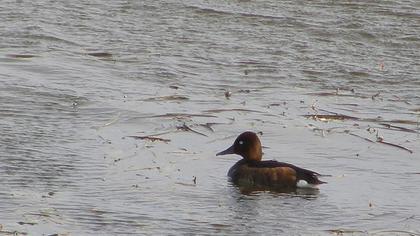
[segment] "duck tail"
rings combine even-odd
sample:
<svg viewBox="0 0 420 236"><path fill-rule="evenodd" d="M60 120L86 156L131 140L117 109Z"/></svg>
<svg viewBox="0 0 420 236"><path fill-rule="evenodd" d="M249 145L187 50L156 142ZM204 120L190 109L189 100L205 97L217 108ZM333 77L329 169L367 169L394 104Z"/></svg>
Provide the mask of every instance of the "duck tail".
<svg viewBox="0 0 420 236"><path fill-rule="evenodd" d="M299 175L297 176L298 180L303 180L307 182L309 184L316 185L328 183L326 182L322 181L317 177L321 176L320 174L309 170L303 169L301 170L303 171L298 171Z"/></svg>

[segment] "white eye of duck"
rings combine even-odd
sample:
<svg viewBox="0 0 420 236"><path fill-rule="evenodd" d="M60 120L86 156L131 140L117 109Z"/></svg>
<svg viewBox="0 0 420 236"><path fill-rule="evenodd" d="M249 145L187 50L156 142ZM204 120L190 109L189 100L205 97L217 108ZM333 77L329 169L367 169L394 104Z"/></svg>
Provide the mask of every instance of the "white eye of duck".
<svg viewBox="0 0 420 236"><path fill-rule="evenodd" d="M241 139L239 142L240 145L243 145L244 143Z"/></svg>

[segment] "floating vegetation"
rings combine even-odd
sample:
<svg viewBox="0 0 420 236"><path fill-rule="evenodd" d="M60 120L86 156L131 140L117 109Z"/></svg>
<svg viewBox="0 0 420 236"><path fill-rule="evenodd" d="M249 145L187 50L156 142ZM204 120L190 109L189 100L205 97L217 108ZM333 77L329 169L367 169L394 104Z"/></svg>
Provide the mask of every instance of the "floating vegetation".
<svg viewBox="0 0 420 236"><path fill-rule="evenodd" d="M201 117L216 118L216 116L212 115L203 114L199 114L181 113L168 113L160 115L156 115L140 117L138 118L175 118L182 119L196 117Z"/></svg>
<svg viewBox="0 0 420 236"><path fill-rule="evenodd" d="M364 140L370 143L377 143L386 145L398 148L406 151L413 154L413 150L410 149L397 144L386 141L384 141L384 138L379 136L379 132L378 128L374 128L369 126L366 130L370 135L375 134L375 139L368 138L358 134L356 134L347 129L340 131L341 127L334 127L326 129L319 128L312 124L308 124L308 126L312 131L316 132L320 132L322 137L324 137L330 133L334 130L339 130L335 133L344 133ZM413 133L418 133L417 131L403 127L397 126L392 125L384 123L380 123L380 125L385 126L388 130L395 131L399 131ZM322 118L326 120L331 116L335 119L329 119L327 121L337 119L336 115L323 115ZM358 127L360 130L360 124L353 124L353 127ZM338 116L339 120L342 120L347 117ZM364 121L366 120L357 118L355 119ZM354 120L354 118L352 117L349 119ZM320 120L315 118L314 118L316 120ZM315 116L317 115L312 115ZM381 128L383 127L378 127Z"/></svg>
<svg viewBox="0 0 420 236"><path fill-rule="evenodd" d="M33 225L31 226L38 224L35 222L24 222L20 221L18 222L17 223L17 224L22 225Z"/></svg>
<svg viewBox="0 0 420 236"><path fill-rule="evenodd" d="M399 119L395 119L393 120L385 121L385 120L382 122L393 123L405 124L414 125L418 125L419 122L418 121L406 120ZM373 120L376 121L382 121L380 120ZM368 121L367 118L366 121Z"/></svg>
<svg viewBox="0 0 420 236"><path fill-rule="evenodd" d="M137 170L151 170L155 169L160 171L161 169L161 167L159 166L155 166L157 167L148 167L136 169ZM134 170L129 170L132 171Z"/></svg>
<svg viewBox="0 0 420 236"><path fill-rule="evenodd" d="M224 124L227 125L232 123L220 123L208 122L204 124L198 124L198 125L208 129L209 130L213 132L214 132L214 129L211 127L215 125L220 125Z"/></svg>
<svg viewBox="0 0 420 236"><path fill-rule="evenodd" d="M0 235L9 235L14 236L23 235L27 235L29 234L25 232L13 231L3 230L3 226L0 223Z"/></svg>
<svg viewBox="0 0 420 236"><path fill-rule="evenodd" d="M269 107L274 106L283 106L281 105L285 106L288 104L286 103L288 102L284 101L280 103L271 103L267 106Z"/></svg>
<svg viewBox="0 0 420 236"><path fill-rule="evenodd" d="M217 123L206 123L204 124L198 124L201 126L206 128L212 132L214 132L214 128L213 130L212 126Z"/></svg>
<svg viewBox="0 0 420 236"><path fill-rule="evenodd" d="M35 218L33 217L40 219L40 218L43 220L52 222L57 224L61 224L62 217L57 211L55 208L51 208L49 209L41 210L38 212L31 212L25 213L22 215L26 218ZM33 224L32 221L26 221L24 222L18 223L22 225L34 225L37 223Z"/></svg>
<svg viewBox="0 0 420 236"><path fill-rule="evenodd" d="M176 130L171 130L155 134L151 135L142 136L138 135L132 135L123 137L123 138L127 137L144 140L148 140L153 142L155 141L159 141L167 143L171 141L172 140L168 139L157 137L156 136L172 133L180 131L192 132L202 136L209 137L205 134L200 132L193 129L186 124L184 122L184 124L177 126L176 125ZM217 123L209 123L200 125L206 127L212 131L214 130L211 127L212 124L219 124Z"/></svg>
<svg viewBox="0 0 420 236"><path fill-rule="evenodd" d="M38 56L31 54L7 54L7 56L11 58L22 59L28 59L33 58Z"/></svg>
<svg viewBox="0 0 420 236"><path fill-rule="evenodd" d="M382 143L383 144L388 145L399 148L400 149L407 151L410 153L413 153L413 151L409 149L399 145L383 141L382 137L381 139L380 137L377 141L378 143Z"/></svg>
<svg viewBox="0 0 420 236"><path fill-rule="evenodd" d="M188 149L184 148L179 148L179 149L175 151L170 151L165 153L174 154L178 154L182 155L189 154L197 154L197 153L192 151L188 151Z"/></svg>
<svg viewBox="0 0 420 236"><path fill-rule="evenodd" d="M264 112L256 110L247 109L241 108L233 108L231 109L212 109L203 111L203 112L210 113L218 113L232 111L249 112L264 113Z"/></svg>
<svg viewBox="0 0 420 236"><path fill-rule="evenodd" d="M417 125L418 123L417 121L409 120L396 119L392 120L384 120L380 117L374 118L362 118L351 116L330 112L335 114L316 114L302 115L303 117L319 121L323 121L325 122L339 120L339 121L350 120L356 121L371 122L379 123L384 126L388 126L397 130L409 132L417 133L417 131L408 129L405 128L392 125L385 123L395 123L413 125Z"/></svg>
<svg viewBox="0 0 420 236"><path fill-rule="evenodd" d="M377 93L371 96L372 101L373 100L377 100L376 99L380 98L380 92Z"/></svg>
<svg viewBox="0 0 420 236"><path fill-rule="evenodd" d="M373 101L382 101L397 102L401 102L409 105L413 104L407 100L400 97L396 95L393 95L392 98L387 98L387 99L382 96L381 92L377 92L377 93L371 95L367 95L358 93L356 93L354 89L348 90L350 93L349 92L345 93L341 92L343 90L337 89L336 91L328 92L322 92L306 93L306 95L308 95L324 97L332 96L337 97L349 97L365 99L370 99Z"/></svg>
<svg viewBox="0 0 420 236"><path fill-rule="evenodd" d="M380 123L380 125L384 126L388 129L396 131L399 131L413 133L418 133L418 131L411 129L403 127L393 125L385 123Z"/></svg>
<svg viewBox="0 0 420 236"><path fill-rule="evenodd" d="M360 104L352 103L336 103L335 105L343 106L347 106L358 107L359 105Z"/></svg>
<svg viewBox="0 0 420 236"><path fill-rule="evenodd" d="M352 234L352 235L356 233L367 233L364 231L358 230L354 230L338 229L329 229L331 230L326 230L327 232L337 235Z"/></svg>
<svg viewBox="0 0 420 236"><path fill-rule="evenodd" d="M312 115L303 115L303 117L309 118L315 120L323 121L327 121L340 120L340 121L347 120L359 120L361 119L356 117L344 115L338 114L328 114L324 115L320 114L314 114Z"/></svg>
<svg viewBox="0 0 420 236"><path fill-rule="evenodd" d="M371 235L399 235L404 234L402 235L416 236L420 236L420 233L412 232L414 231L397 230L381 230L377 231L367 232Z"/></svg>
<svg viewBox="0 0 420 236"><path fill-rule="evenodd" d="M344 131L350 135L357 137L358 137L365 140L366 141L373 143L374 143L376 142L368 138L363 137L359 135L352 133L351 134L349 130Z"/></svg>
<svg viewBox="0 0 420 236"><path fill-rule="evenodd" d="M136 139L147 140L154 142L157 141L159 141L167 143L171 141L170 139L166 139L152 136L140 136L132 135L130 136L125 136L128 137Z"/></svg>
<svg viewBox="0 0 420 236"><path fill-rule="evenodd" d="M370 98L373 96L369 96L357 93L353 90L350 90L351 93L343 93L339 92L342 90L335 90L337 91L329 92L323 92L307 93L307 95L317 96L326 97L330 96L345 97L361 98L364 99Z"/></svg>
<svg viewBox="0 0 420 236"><path fill-rule="evenodd" d="M252 91L249 89L242 89L237 92L241 93L249 93Z"/></svg>
<svg viewBox="0 0 420 236"><path fill-rule="evenodd" d="M106 52L93 52L91 53L87 53L87 55L95 57L106 58L110 58L114 56L110 53Z"/></svg>
<svg viewBox="0 0 420 236"><path fill-rule="evenodd" d="M189 100L189 98L185 96L179 95L171 95L167 96L153 97L142 100L144 101L176 101Z"/></svg>
<svg viewBox="0 0 420 236"><path fill-rule="evenodd" d="M389 142L384 141L382 137L378 137L377 135L377 140L375 141L365 137L352 133L348 130L345 130L345 133L349 133L348 134L362 139L371 143L379 143L395 147L409 152L409 153L413 153L413 151L400 145L391 143Z"/></svg>
<svg viewBox="0 0 420 236"><path fill-rule="evenodd" d="M177 126L177 130L189 131L203 136L207 137L207 135L200 132L194 130L188 126L185 123L181 126Z"/></svg>

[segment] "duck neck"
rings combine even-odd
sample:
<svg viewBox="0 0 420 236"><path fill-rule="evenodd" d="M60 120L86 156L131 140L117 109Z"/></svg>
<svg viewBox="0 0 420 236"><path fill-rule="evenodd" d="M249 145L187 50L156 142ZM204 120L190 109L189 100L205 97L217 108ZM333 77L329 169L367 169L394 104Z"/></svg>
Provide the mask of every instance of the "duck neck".
<svg viewBox="0 0 420 236"><path fill-rule="evenodd" d="M243 156L243 159L247 162L253 163L258 162L262 160L262 155L260 154L256 155L251 155Z"/></svg>
<svg viewBox="0 0 420 236"><path fill-rule="evenodd" d="M247 161L254 162L258 162L262 160L262 151L260 146L259 148L255 148L247 150L247 151L248 152L244 153L243 158L247 160Z"/></svg>

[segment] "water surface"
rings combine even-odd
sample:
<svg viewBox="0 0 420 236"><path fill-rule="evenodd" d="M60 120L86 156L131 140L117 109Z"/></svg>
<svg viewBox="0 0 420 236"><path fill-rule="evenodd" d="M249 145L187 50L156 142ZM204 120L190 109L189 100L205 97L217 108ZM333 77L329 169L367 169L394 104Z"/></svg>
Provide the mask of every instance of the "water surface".
<svg viewBox="0 0 420 236"><path fill-rule="evenodd" d="M365 2L343 1L120 1L76 3L61 1L4 1L0 9L0 184L0 221L2 234L14 233L36 235L63 234L78 235L101 234L238 234L331 235L339 233L354 235L420 234L419 175L420 65L420 4L416 1L379 1ZM261 132L265 158L288 162L331 176L322 178L328 182L315 194L260 192L244 194L227 182L226 172L239 159L235 156L214 157L216 153L231 145L236 136L246 130ZM151 141L127 136L156 136L170 141ZM332 117L314 116L339 114Z"/></svg>

